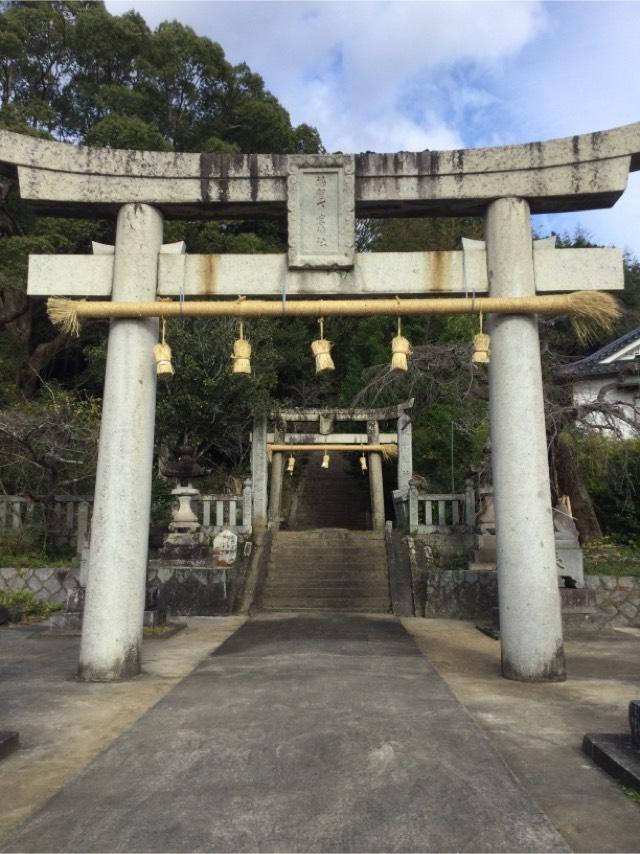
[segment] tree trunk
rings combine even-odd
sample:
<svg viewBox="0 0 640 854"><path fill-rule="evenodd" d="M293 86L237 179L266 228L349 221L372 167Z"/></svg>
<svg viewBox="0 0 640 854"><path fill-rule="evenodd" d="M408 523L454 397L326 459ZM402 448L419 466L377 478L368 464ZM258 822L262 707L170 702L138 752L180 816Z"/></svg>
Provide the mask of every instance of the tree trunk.
<svg viewBox="0 0 640 854"><path fill-rule="evenodd" d="M594 509L592 501L580 474L573 448L568 440L561 433L557 440L554 457L558 489L560 493L569 496L576 525L582 544L602 536L602 530Z"/></svg>

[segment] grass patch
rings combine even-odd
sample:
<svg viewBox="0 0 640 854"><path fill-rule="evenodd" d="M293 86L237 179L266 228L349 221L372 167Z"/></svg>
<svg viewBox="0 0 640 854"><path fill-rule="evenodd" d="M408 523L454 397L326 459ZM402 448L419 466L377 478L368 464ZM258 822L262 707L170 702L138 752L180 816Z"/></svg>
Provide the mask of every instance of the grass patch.
<svg viewBox="0 0 640 854"><path fill-rule="evenodd" d="M623 791L625 795L633 801L640 807L640 792L630 787L623 786Z"/></svg>
<svg viewBox="0 0 640 854"><path fill-rule="evenodd" d="M583 547L584 555L584 567L585 573L590 574L620 576L640 576L640 543L625 544L615 541L608 537L590 542Z"/></svg>
<svg viewBox="0 0 640 854"><path fill-rule="evenodd" d="M0 567L31 568L66 568L79 566L79 559L71 550L44 551L27 538L15 538L6 535L0 539Z"/></svg>
<svg viewBox="0 0 640 854"><path fill-rule="evenodd" d="M37 599L31 591L27 590L21 590L17 591L7 592L0 591L0 605L12 610L20 610L25 617L38 617L44 619L48 618L54 611L62 610L63 606L61 604L50 602L44 602Z"/></svg>

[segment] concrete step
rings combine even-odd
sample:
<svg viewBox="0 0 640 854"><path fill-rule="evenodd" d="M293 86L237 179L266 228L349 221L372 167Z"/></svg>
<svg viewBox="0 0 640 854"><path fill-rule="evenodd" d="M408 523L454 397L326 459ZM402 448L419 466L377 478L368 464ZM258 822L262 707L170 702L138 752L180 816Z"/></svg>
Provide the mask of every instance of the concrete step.
<svg viewBox="0 0 640 854"><path fill-rule="evenodd" d="M390 607L360 607L353 605L347 605L344 607L331 606L333 607L323 607L315 605L309 607L302 605L271 605L267 606L263 605L262 611L273 613L281 611L285 612L332 613L336 612L345 613L376 613L383 614L390 613Z"/></svg>
<svg viewBox="0 0 640 854"><path fill-rule="evenodd" d="M326 591L328 593L350 593L366 595L373 594L388 595L388 585L385 578L373 583L360 584L347 581L344 583L327 583L323 580L316 580L312 582L276 583L270 584L268 589L270 593L276 593L285 595L289 591L315 591L320 594Z"/></svg>
<svg viewBox="0 0 640 854"><path fill-rule="evenodd" d="M351 611L356 610L362 611L386 613L390 611L389 599L381 597L374 598L356 597L326 597L292 597L264 598L262 608L269 610L321 610L334 611L347 610Z"/></svg>
<svg viewBox="0 0 640 854"><path fill-rule="evenodd" d="M262 599L262 607L266 610L302 610L379 612L386 613L390 608L390 602L384 534L379 532L320 529L315 528L308 531L279 531L275 534Z"/></svg>
<svg viewBox="0 0 640 854"><path fill-rule="evenodd" d="M270 568L267 577L269 585L277 584L283 587L289 584L311 583L316 584L356 584L361 586L365 584L374 584L378 581L387 583L387 575L381 567L374 570L358 572L292 572L279 568Z"/></svg>
<svg viewBox="0 0 640 854"><path fill-rule="evenodd" d="M288 561L294 564L301 564L305 566L354 565L368 565L378 561L386 565L383 555L379 549L367 549L363 550L355 549L346 550L340 549L317 551L312 549L300 550L279 549L271 552L271 562L283 564Z"/></svg>
<svg viewBox="0 0 640 854"><path fill-rule="evenodd" d="M334 542L342 540L350 540L355 542L368 541L384 541L384 532L376 531L369 531L351 530L343 528L325 528L319 529L315 528L302 531L296 531L278 530L274 538L274 543L287 541L294 542L307 542L317 540L323 542Z"/></svg>

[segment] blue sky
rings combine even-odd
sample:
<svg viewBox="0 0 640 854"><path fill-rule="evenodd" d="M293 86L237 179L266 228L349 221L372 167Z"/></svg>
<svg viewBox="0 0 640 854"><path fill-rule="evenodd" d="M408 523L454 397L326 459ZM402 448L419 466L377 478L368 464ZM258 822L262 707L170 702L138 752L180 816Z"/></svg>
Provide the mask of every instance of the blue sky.
<svg viewBox="0 0 640 854"><path fill-rule="evenodd" d="M413 0L318 0L261 0L107 0L107 8L116 15L135 7L152 27L167 19L176 19L220 43L231 62L246 61L290 112L293 122L316 125L328 150L349 152L441 149L517 143L601 130L640 120L640 76L637 55L640 32L640 2L482 2L417 2ZM640 175L631 175L626 193L612 210L535 218L538 230L572 231L579 223L599 243L627 248L640 258Z"/></svg>

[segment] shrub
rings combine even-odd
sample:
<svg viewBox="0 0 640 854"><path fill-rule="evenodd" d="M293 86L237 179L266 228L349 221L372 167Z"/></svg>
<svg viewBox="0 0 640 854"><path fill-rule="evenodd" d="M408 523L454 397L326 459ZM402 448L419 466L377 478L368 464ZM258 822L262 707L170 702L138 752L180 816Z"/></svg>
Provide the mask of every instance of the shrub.
<svg viewBox="0 0 640 854"><path fill-rule="evenodd" d="M590 434L574 438L574 446L579 467L604 532L624 542L630 542L640 537L640 438L621 441L612 440L596 434Z"/></svg>

